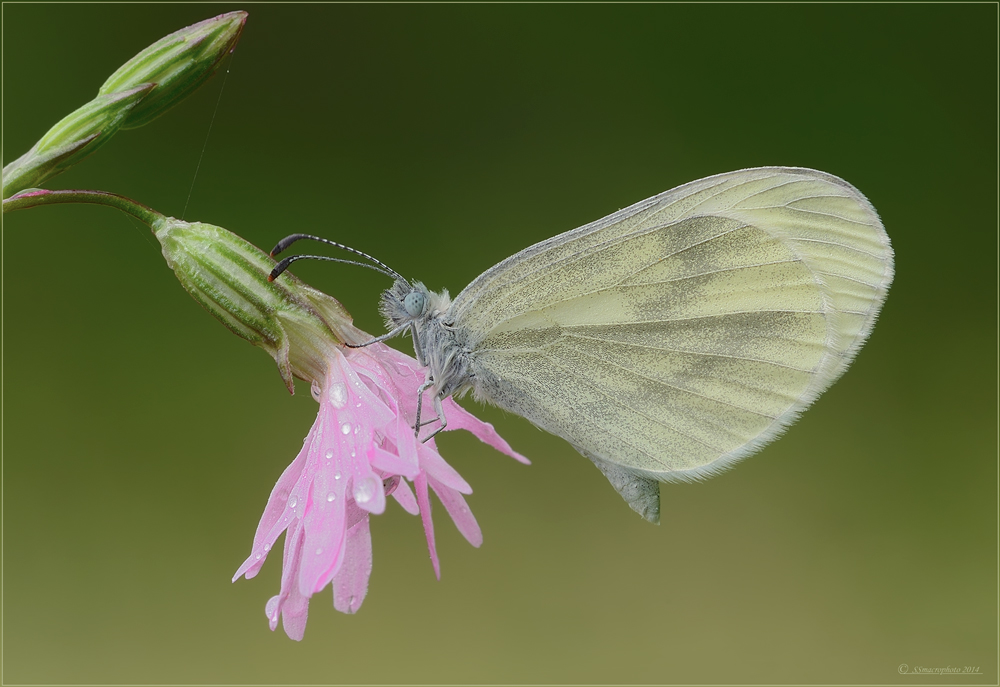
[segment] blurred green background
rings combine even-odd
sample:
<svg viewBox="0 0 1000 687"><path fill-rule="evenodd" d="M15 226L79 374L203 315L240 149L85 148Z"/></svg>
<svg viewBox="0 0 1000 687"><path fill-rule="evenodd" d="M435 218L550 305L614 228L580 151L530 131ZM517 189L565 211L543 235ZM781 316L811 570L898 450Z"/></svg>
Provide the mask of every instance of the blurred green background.
<svg viewBox="0 0 1000 687"><path fill-rule="evenodd" d="M368 598L354 618L333 611L329 589L314 598L303 643L268 631L263 604L278 590L281 558L272 555L258 579L229 583L246 554L269 491L300 445L317 407L304 386L289 398L271 359L223 329L178 286L147 229L106 207L45 207L3 217L3 682L8 683L578 683L997 683L997 5L766 5L254 5L233 62L188 101L147 127L120 133L93 157L48 184L50 188L97 188L125 194L171 215L223 225L265 249L293 230L319 233L371 252L402 273L456 293L481 271L523 247L692 179L754 165L804 165L837 174L859 187L880 211L897 253L897 276L880 321L852 368L783 438L726 474L701 484L662 487L662 527L636 517L587 460L519 418L465 402L535 463L523 467L458 432L441 438L442 452L476 489L469 502L486 534L481 550L471 548L436 507L443 580L435 581L418 521L395 506L372 522L375 561ZM184 25L243 6L224 4L4 4L3 9L3 160L18 157L56 121L91 98L108 75L140 49ZM295 273L342 300L365 330L382 332L375 304L386 279L355 267L302 263ZM899 674L899 667L980 667L979 676L924 678Z"/></svg>

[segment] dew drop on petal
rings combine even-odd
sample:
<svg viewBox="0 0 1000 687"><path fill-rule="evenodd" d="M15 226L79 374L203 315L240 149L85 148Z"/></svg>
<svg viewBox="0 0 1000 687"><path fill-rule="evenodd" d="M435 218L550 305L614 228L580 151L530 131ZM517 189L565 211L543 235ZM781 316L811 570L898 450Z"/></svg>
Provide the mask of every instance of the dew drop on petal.
<svg viewBox="0 0 1000 687"><path fill-rule="evenodd" d="M316 555L318 555L322 554L323 550L322 548L317 548L316 551Z"/></svg>
<svg viewBox="0 0 1000 687"><path fill-rule="evenodd" d="M332 404L335 408L340 409L346 406L348 398L347 389L345 384L338 382L331 386L329 393L329 397Z"/></svg>
<svg viewBox="0 0 1000 687"><path fill-rule="evenodd" d="M334 475L334 479L337 480L341 479L341 475L342 476L340 471L336 471Z"/></svg>
<svg viewBox="0 0 1000 687"><path fill-rule="evenodd" d="M353 493L355 501L359 504L367 503L371 500L375 493L376 485L376 480L370 476L364 478L357 483L354 487Z"/></svg>
<svg viewBox="0 0 1000 687"><path fill-rule="evenodd" d="M355 426L354 430L354 434L358 434L360 429L360 426Z"/></svg>
<svg viewBox="0 0 1000 687"><path fill-rule="evenodd" d="M260 560L262 556L262 554L258 552L258 553L255 554L255 558L256 560Z"/></svg>
<svg viewBox="0 0 1000 687"><path fill-rule="evenodd" d="M351 427L349 423L344 423L341 428L342 433L345 435L349 434L351 430Z"/></svg>
<svg viewBox="0 0 1000 687"><path fill-rule="evenodd" d="M288 503L288 507L292 509L296 508L298 501L297 496L293 495L289 498Z"/></svg>
<svg viewBox="0 0 1000 687"><path fill-rule="evenodd" d="M334 452L332 449L328 449L325 453L325 457L327 460L331 460L334 456Z"/></svg>
<svg viewBox="0 0 1000 687"><path fill-rule="evenodd" d="M333 492L329 492L326 498L327 502L332 502L336 500L336 494Z"/></svg>
<svg viewBox="0 0 1000 687"><path fill-rule="evenodd" d="M271 545L269 544L265 544L263 548L263 549L265 553L270 551L271 547Z"/></svg>

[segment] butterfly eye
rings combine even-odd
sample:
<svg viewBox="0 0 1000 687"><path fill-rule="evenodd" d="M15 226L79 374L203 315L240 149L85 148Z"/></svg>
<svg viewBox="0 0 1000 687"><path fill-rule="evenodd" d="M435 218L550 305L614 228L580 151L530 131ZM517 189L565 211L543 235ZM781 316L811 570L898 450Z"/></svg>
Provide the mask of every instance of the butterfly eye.
<svg viewBox="0 0 1000 687"><path fill-rule="evenodd" d="M412 318L422 314L425 304L425 298L423 294L417 291L411 291L404 299L403 304L406 311Z"/></svg>

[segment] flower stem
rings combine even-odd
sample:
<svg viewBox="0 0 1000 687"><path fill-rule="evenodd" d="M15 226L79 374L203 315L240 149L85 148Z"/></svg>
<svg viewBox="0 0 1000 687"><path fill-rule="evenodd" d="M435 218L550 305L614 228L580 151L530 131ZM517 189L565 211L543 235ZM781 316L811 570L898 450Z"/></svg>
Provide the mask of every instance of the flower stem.
<svg viewBox="0 0 1000 687"><path fill-rule="evenodd" d="M45 205L64 203L81 203L105 205L121 210L137 218L155 231L157 226L165 217L151 208L121 195L103 191L83 190L60 190L30 189L21 192L3 201L3 213Z"/></svg>

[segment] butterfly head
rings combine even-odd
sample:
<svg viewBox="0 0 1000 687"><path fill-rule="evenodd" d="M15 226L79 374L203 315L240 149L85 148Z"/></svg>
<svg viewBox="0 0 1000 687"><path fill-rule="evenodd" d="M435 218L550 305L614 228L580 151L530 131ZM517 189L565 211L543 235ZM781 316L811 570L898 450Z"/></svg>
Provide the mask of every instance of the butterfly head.
<svg viewBox="0 0 1000 687"><path fill-rule="evenodd" d="M451 302L447 291L436 293L432 292L420 282L409 282L403 279L396 279L392 287L382 294L380 309L388 327L394 329L404 324L415 322L418 326L439 314L446 312Z"/></svg>
<svg viewBox="0 0 1000 687"><path fill-rule="evenodd" d="M383 292L380 307L381 312L389 328L394 329L404 324L422 320L426 316L431 300L432 295L424 285L418 282L411 283L403 279L396 279L392 287Z"/></svg>

